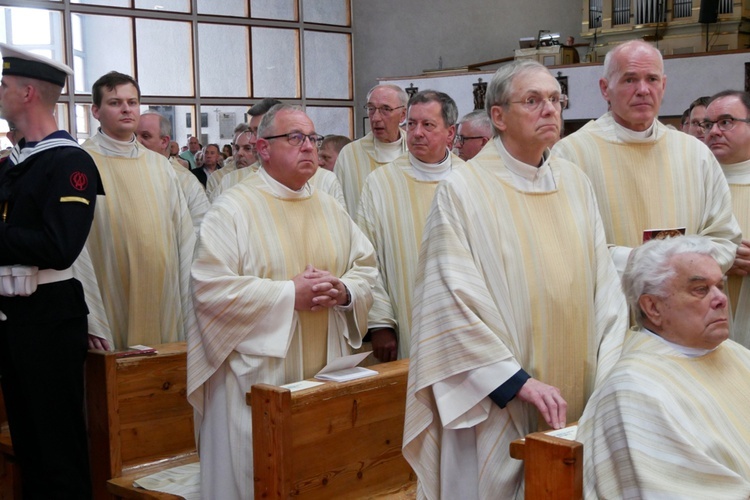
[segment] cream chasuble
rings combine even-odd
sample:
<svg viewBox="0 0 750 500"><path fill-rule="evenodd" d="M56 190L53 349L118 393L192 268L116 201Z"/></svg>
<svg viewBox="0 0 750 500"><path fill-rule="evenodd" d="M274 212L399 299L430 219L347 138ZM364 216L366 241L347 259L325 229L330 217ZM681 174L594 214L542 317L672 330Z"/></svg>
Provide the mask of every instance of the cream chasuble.
<svg viewBox="0 0 750 500"><path fill-rule="evenodd" d="M584 443L584 498L695 499L747 499L750 495L750 367L750 351L728 339L716 349L702 356L689 357L662 340L642 331L632 330L627 334L622 356L607 380L592 396L579 424L577 439Z"/></svg>
<svg viewBox="0 0 750 500"><path fill-rule="evenodd" d="M743 234L743 238L747 239L750 234L750 160L735 164L721 165L728 181L732 199L733 212ZM728 287L727 294L730 300L732 309L732 339L750 349L750 278L733 275L728 277Z"/></svg>
<svg viewBox="0 0 750 500"><path fill-rule="evenodd" d="M657 120L651 137L639 140L626 136L612 118L610 112L555 144L552 154L567 159L581 168L589 177L597 197L608 244L630 249L642 244L644 230L685 228L685 234L697 234L710 237L718 249L717 260L723 271L728 270L734 260L736 246L740 241L740 230L732 216L729 189L720 167L710 150L697 139L681 132L669 129Z"/></svg>
<svg viewBox="0 0 750 500"><path fill-rule="evenodd" d="M86 245L92 262L115 347L120 348L138 344L148 345L185 340L189 332L197 328L189 287L189 273L195 245L195 235L188 207L174 171L165 158L134 142L131 153L133 157L117 156L108 148L113 141L99 133L84 143L83 147L95 160L102 179L106 195L98 200L92 228Z"/></svg>
<svg viewBox="0 0 750 500"><path fill-rule="evenodd" d="M178 163L175 158L171 158L170 163L176 172L179 183L183 191L189 210L195 232L197 237L202 220L210 205L203 187L195 176L187 169ZM214 177L213 174L210 178Z"/></svg>
<svg viewBox="0 0 750 500"><path fill-rule="evenodd" d="M207 192L210 202L213 203L220 195L252 174L257 172L260 167L260 163L256 162L248 166L240 169L236 169L217 179L216 185L209 189L207 184ZM211 179L215 176L212 176L208 179Z"/></svg>
<svg viewBox="0 0 750 500"><path fill-rule="evenodd" d="M566 160L549 160L557 190L542 192L525 192L514 187L512 174L502 162L497 148L492 141L472 160L439 184L425 228L415 285L411 351L403 453L419 476L419 496L432 499L453 497L459 484L462 498L512 498L522 492L522 463L509 457L508 443L537 429L537 409L515 397L503 410L486 396L521 368L537 379L559 388L568 403L568 422L577 420L589 395L618 358L627 324L626 307L614 265L609 256L593 192L587 178ZM514 367L503 372L492 367L505 365Z"/></svg>
<svg viewBox="0 0 750 500"><path fill-rule="evenodd" d="M346 145L340 152L334 167L334 173L339 179L346 203L347 210L352 217L356 217L361 191L367 176L376 169L393 161L398 157L407 152L406 134L400 129L401 148L393 153L392 157L377 154L374 135L370 132L362 138Z"/></svg>
<svg viewBox="0 0 750 500"><path fill-rule="evenodd" d="M339 182L335 174L325 169L318 168L312 178L308 181L311 186L334 197L343 206L345 206L343 193ZM257 162L246 168L238 169L226 176L222 180L220 184L212 193L213 198L210 198L212 203L222 194L234 186L243 182L257 172L260 166Z"/></svg>
<svg viewBox="0 0 750 500"><path fill-rule="evenodd" d="M374 245L378 261L379 276L389 297L376 296L369 317L369 328L391 326L395 319L398 331L398 359L409 358L413 286L424 225L439 181L416 180L410 158L407 153L393 162L375 170L366 180L361 195L357 220L359 226ZM458 156L450 154L450 169L460 168L464 163Z"/></svg>
<svg viewBox="0 0 750 500"><path fill-rule="evenodd" d="M208 177L205 191L209 199L212 200L212 193L220 184L222 179L228 174L237 170L236 165L233 159L229 160L226 160L222 168L215 171L212 175Z"/></svg>
<svg viewBox="0 0 750 500"><path fill-rule="evenodd" d="M378 283L373 247L337 201L309 184L299 192L292 192L274 181L262 169L225 193L213 204L204 221L193 267L194 300L201 333L188 339L188 395L202 420L200 445L203 498L252 498L253 487L250 407L245 404L245 394L255 382L279 385L311 377L331 360L350 353L350 346L359 347L367 328L367 314L372 302L372 289ZM313 312L294 310L294 276L304 271L307 263L340 277L350 291L353 306Z"/></svg>

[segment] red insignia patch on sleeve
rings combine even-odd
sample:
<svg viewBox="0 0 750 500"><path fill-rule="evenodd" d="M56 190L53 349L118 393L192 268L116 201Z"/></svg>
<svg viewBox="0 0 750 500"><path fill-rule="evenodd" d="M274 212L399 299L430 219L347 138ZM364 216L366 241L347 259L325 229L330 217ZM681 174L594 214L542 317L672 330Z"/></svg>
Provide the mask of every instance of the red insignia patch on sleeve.
<svg viewBox="0 0 750 500"><path fill-rule="evenodd" d="M71 174L70 178L71 186L78 191L83 191L87 188L88 184L88 179L86 174L77 171Z"/></svg>

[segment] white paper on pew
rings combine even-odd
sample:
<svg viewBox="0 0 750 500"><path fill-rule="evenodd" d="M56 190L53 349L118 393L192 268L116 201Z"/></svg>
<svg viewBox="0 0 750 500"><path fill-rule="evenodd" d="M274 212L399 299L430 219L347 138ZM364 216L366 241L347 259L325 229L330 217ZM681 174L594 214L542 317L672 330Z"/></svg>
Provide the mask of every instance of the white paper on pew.
<svg viewBox="0 0 750 500"><path fill-rule="evenodd" d="M356 366L372 352L369 351L335 359L314 376L320 380L327 380L341 382L377 375L379 372L366 368Z"/></svg>
<svg viewBox="0 0 750 500"><path fill-rule="evenodd" d="M197 462L190 464L184 465L164 470L148 476L139 479L134 482L134 486L153 491L157 491L181 496L186 500L200 500L200 464Z"/></svg>
<svg viewBox="0 0 750 500"><path fill-rule="evenodd" d="M546 432L546 434L551 436L573 441L577 438L576 437L578 426L574 425L572 426L566 427L562 429Z"/></svg>
<svg viewBox="0 0 750 500"><path fill-rule="evenodd" d="M323 382L319 382L304 380L302 381L294 382L280 386L280 387L288 389L293 392L318 386L323 384Z"/></svg>

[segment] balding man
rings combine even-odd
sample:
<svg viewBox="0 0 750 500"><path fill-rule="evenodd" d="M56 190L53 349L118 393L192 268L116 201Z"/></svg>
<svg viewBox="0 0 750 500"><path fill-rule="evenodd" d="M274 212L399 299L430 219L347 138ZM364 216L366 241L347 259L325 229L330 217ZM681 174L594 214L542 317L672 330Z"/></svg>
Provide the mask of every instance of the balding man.
<svg viewBox="0 0 750 500"><path fill-rule="evenodd" d="M737 219L744 235L750 235L750 96L747 92L728 90L717 94L708 99L704 117L701 126L707 144L719 162L729 184L734 215ZM738 247L735 263L728 273L728 294L733 315L732 338L746 347L750 347L750 280L747 276L750 271L750 238L745 236Z"/></svg>
<svg viewBox="0 0 750 500"><path fill-rule="evenodd" d="M349 144L342 149L333 170L341 183L347 208L352 217L356 216L361 191L367 176L377 168L393 161L407 151L405 135L398 125L405 120L408 96L404 90L395 85L383 84L375 87L368 92L365 108L368 114L371 132L360 139Z"/></svg>
<svg viewBox="0 0 750 500"><path fill-rule="evenodd" d="M236 185L243 182L254 175L261 166L255 150L257 138L257 131L263 117L273 106L283 104L279 100L267 98L255 104L248 110L248 114L252 117L245 132L238 133L235 137L237 151L244 150L239 156L240 158L236 170L223 177L219 183L211 191L208 198L212 203L222 194ZM337 178L333 173L324 169L317 169L309 183L318 189L331 195L344 205L344 196Z"/></svg>
<svg viewBox="0 0 750 500"><path fill-rule="evenodd" d="M249 163L243 161L240 165L237 164L235 157L239 147L237 141L240 136L249 130L249 125L246 123L240 123L234 128L232 146L232 156L231 160L225 162L224 166L220 169L216 171L208 178L205 190L209 200L213 200L213 193L216 191L224 177L235 170L244 168L255 162L254 147L252 144L251 159Z"/></svg>
<svg viewBox="0 0 750 500"><path fill-rule="evenodd" d="M623 288L639 325L628 332L621 357L606 380L592 396L580 421L576 439L584 444L584 498L617 498L750 499L750 427L746 424L750 409L750 351L729 339L727 299L723 291L723 274L715 258L717 247L709 239L693 235L650 241L633 251L623 277Z"/></svg>
<svg viewBox="0 0 750 500"><path fill-rule="evenodd" d="M734 261L736 246L741 241L739 228L733 217L728 185L717 161L705 145L689 135L667 128L657 118L666 86L666 80L661 53L646 42L637 40L621 44L607 54L604 65L604 74L600 81L600 90L610 109L606 114L556 144L552 153L578 165L590 178L595 191L615 265L621 271L624 267L630 251L644 242L650 231L655 229L709 236L717 247L717 259L724 270L728 270Z"/></svg>
<svg viewBox="0 0 750 500"><path fill-rule="evenodd" d="M171 125L168 119L155 111L147 111L141 114L136 131L136 136L139 142L149 149L168 158L177 176L188 206L195 231L197 236L203 217L210 206L203 188L197 178L189 171L180 164L176 157L170 156L170 137Z"/></svg>
<svg viewBox="0 0 750 500"><path fill-rule="evenodd" d="M81 283L73 277L71 266L82 251L93 220L98 194L102 194L100 178L93 160L66 131L58 130L55 114L56 105L71 68L53 60L0 43L3 60L0 94L0 116L14 123L22 139L0 165L0 274L0 376L15 456L19 463L24 498L38 499L55 498L88 499L91 495L86 426L83 413L84 397L83 369L87 348L87 308Z"/></svg>
<svg viewBox="0 0 750 500"><path fill-rule="evenodd" d="M188 162L190 170L198 168L195 156L201 149L200 143L197 137L191 136L188 140L188 149L179 154L179 157Z"/></svg>
<svg viewBox="0 0 750 500"><path fill-rule="evenodd" d="M256 382L280 385L312 377L331 360L350 353L351 347L359 347L367 327L367 316L377 279L373 247L335 199L312 186L309 181L318 168L317 148L322 138L317 134L310 118L297 106L277 105L267 112L258 129L257 150L262 166L257 173L218 198L204 220L193 266L193 290L201 334L188 339L188 397L202 418L200 441L202 498L250 499L253 491L251 409L245 402L245 394Z"/></svg>
<svg viewBox="0 0 750 500"><path fill-rule="evenodd" d="M509 443L541 427L561 428L567 421L577 420L596 382L603 379L617 360L627 323L626 307L615 268L610 260L591 184L578 167L549 155L549 147L559 137L561 111L566 102L558 83L545 66L526 59L501 67L487 86L486 107L494 128L494 138L476 157L454 171L438 185L424 231L416 277L403 452L419 478L420 490L429 499L515 498L522 483L522 464L508 456Z"/></svg>
<svg viewBox="0 0 750 500"><path fill-rule="evenodd" d="M458 124L457 134L455 138L454 146L458 155L462 160L467 161L476 156L492 137L492 125L485 110L476 110L462 117Z"/></svg>
<svg viewBox="0 0 750 500"><path fill-rule="evenodd" d="M381 279L390 299L382 304L377 297L370 314L371 339L375 357L382 361L408 358L411 341L412 294L424 224L438 183L457 168L461 168L463 162L449 151L455 135L458 110L452 98L443 92L428 90L418 93L409 100L407 115L407 141L409 152L391 163L375 170L366 180L361 195L357 222L375 247ZM392 329L394 318L398 326L398 353Z"/></svg>
<svg viewBox="0 0 750 500"><path fill-rule="evenodd" d="M257 171L260 166L256 155L255 148L257 137L257 130L263 116L274 106L282 103L278 99L266 98L258 102L248 109L247 114L251 117L247 127L238 126L235 131L235 142L234 140L235 153L240 147L237 143L240 139L244 148L249 146L252 156L252 161L246 165L244 161L239 165L235 165L235 169L225 174L221 174L213 181L209 180L207 187L207 192L211 203L222 193Z"/></svg>

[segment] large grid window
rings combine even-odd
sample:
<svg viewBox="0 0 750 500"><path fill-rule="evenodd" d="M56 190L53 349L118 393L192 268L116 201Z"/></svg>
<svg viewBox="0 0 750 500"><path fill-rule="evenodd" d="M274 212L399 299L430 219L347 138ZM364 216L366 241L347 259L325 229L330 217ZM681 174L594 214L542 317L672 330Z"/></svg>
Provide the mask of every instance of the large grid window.
<svg viewBox="0 0 750 500"><path fill-rule="evenodd" d="M202 143L214 142L222 144L232 142L226 131L246 119L245 112L250 105L267 96L304 106L321 134L354 135L351 0L0 0L0 40L66 63L75 70L63 93L58 110L58 123L81 141L94 134L98 125L91 112L91 86L98 77L113 69L134 76L141 87L143 109L152 108L167 116L173 125L172 137L183 146L191 135L198 136ZM3 133L8 125L0 120L0 139L2 147L8 147Z"/></svg>

